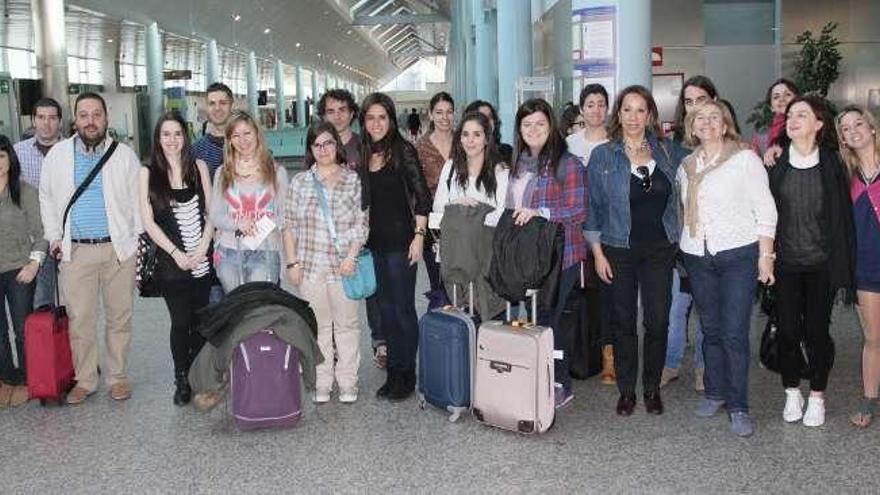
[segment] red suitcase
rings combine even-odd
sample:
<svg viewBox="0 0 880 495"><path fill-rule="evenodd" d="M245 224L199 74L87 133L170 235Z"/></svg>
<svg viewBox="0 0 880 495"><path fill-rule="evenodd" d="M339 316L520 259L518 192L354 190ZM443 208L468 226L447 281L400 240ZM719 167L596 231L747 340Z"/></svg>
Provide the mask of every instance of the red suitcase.
<svg viewBox="0 0 880 495"><path fill-rule="evenodd" d="M75 377L69 338L68 317L64 306L44 306L28 315L25 322L24 336L28 390L31 399L40 399L43 404L47 400L61 401L72 385Z"/></svg>

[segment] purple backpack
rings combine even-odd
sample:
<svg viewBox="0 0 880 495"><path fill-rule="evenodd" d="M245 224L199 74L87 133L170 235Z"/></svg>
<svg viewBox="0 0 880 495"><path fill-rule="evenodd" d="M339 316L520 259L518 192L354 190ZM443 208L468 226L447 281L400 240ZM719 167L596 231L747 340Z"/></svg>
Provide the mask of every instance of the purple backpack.
<svg viewBox="0 0 880 495"><path fill-rule="evenodd" d="M300 362L297 349L284 342L270 330L263 330L241 341L234 351L230 374L231 378L232 412L236 426L243 430L278 427L288 427L296 425L302 414L301 399Z"/></svg>

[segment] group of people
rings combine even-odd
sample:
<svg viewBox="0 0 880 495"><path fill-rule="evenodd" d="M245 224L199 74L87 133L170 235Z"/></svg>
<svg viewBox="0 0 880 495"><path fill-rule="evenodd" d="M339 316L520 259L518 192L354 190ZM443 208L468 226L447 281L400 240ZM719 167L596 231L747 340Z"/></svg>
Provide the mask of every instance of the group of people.
<svg viewBox="0 0 880 495"><path fill-rule="evenodd" d="M398 402L411 396L416 386L418 316L415 307L416 265L423 260L430 280L429 307L448 305L450 292L441 275L442 259L432 217L441 218L447 206L482 207L484 226L494 227L507 209L518 227L537 217L559 226L563 234L556 297L539 303L535 320L554 329L558 408L574 399L569 367L575 331L562 321L592 271L600 281L601 317L596 324L603 356L602 382L618 386L617 414L628 416L634 413L640 364L645 411L662 415L661 388L676 379L687 336L687 319L692 303L700 317L695 357L695 389L706 391L694 413L705 418L727 411L733 433L748 437L754 430L748 402L749 336L753 304L758 283L776 288L785 420L817 427L825 422L824 393L834 356L829 331L831 308L839 294L846 303L857 301L865 337L863 356L864 399L851 422L865 428L877 412L880 375L880 146L873 117L862 107L848 106L834 119L822 98L801 94L790 80L775 81L766 96L775 118L749 145L742 141L735 115L708 78L696 75L683 84L673 134L665 136L651 92L642 86L628 86L611 100L604 87L593 84L582 89L576 112L567 111L558 119L546 100L529 99L516 110L513 146L501 142L498 114L488 101L471 102L457 119L454 99L443 91L430 98L428 131L413 144L404 137L393 101L384 93L371 93L358 105L349 91L331 88L318 101L318 120L306 133L305 171L292 176L273 159L260 126L247 112L233 110L233 92L220 82L207 89L208 132L192 144L181 115L170 111L157 121L149 160L143 166L131 149L107 136L107 106L97 93L79 94L74 107L75 136L60 137L61 105L42 99L34 109L35 137L14 146L0 138L0 295L10 309L19 367L14 367L4 319L0 331L0 403L19 404L27 400L21 343L24 318L33 307L54 300L54 261L59 259L61 296L68 309L76 383L65 399L73 405L84 401L98 389L97 310L99 295L104 306L107 352L103 374L114 400L131 396L126 364L130 338L138 236L144 231L158 248L156 277L171 318L170 343L175 379L174 404L183 405L194 399L187 372L205 341L198 332L198 311L244 283L286 279L309 304L317 320L317 342L325 359L316 369L315 403L357 401L360 358L359 301L347 297L342 280L356 272L363 247L371 250L378 290L365 301L375 364L388 373L376 396ZM640 363L637 315L640 300L644 320L643 359ZM810 382L806 401L798 388L802 378ZM195 401L204 408L217 402L215 398ZM807 350L809 364L805 372L802 348Z"/></svg>

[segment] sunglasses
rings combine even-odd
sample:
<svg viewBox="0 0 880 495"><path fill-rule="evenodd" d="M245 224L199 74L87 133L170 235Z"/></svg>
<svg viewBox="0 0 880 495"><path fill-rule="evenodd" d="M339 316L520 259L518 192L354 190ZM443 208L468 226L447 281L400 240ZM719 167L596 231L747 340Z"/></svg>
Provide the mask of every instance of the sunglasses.
<svg viewBox="0 0 880 495"><path fill-rule="evenodd" d="M649 192L652 187L652 182L648 167L644 165L642 166L637 166L636 170L640 177L641 185L644 192Z"/></svg>

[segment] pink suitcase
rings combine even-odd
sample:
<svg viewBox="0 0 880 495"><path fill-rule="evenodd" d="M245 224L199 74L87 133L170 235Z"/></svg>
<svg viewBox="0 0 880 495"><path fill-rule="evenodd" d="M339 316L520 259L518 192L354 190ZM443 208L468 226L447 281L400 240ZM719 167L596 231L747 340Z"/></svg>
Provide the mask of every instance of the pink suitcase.
<svg viewBox="0 0 880 495"><path fill-rule="evenodd" d="M553 343L553 332L551 328L539 326L533 322L511 321L510 305L508 304L506 321L486 321L478 329L473 404L473 415L479 421L492 426L525 434L542 433L550 428L555 418ZM532 295L532 316L536 315L536 297Z"/></svg>

